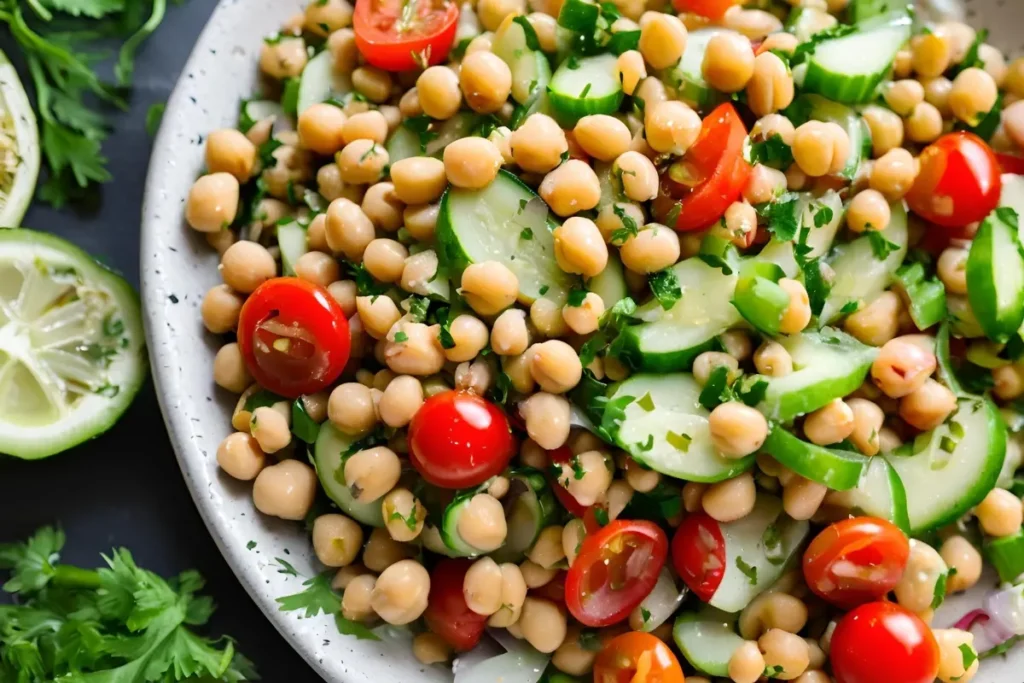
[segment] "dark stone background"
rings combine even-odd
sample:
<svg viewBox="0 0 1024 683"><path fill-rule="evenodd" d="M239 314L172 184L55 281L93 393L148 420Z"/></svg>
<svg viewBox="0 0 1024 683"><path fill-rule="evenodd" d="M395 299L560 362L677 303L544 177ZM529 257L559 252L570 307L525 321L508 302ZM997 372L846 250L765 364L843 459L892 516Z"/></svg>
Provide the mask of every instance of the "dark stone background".
<svg viewBox="0 0 1024 683"><path fill-rule="evenodd" d="M207 632L212 635L229 634L238 641L240 650L256 663L264 681L297 683L321 680L276 632L241 587L206 531L180 475L150 380L119 424L104 436L46 461L25 462L0 456L0 543L25 538L42 525L60 523L69 537L63 560L85 566L99 566L100 554L117 545L131 549L139 565L168 577L190 567L199 570L208 580L206 591L219 605ZM23 225L65 236L123 274L138 287L140 219L144 184L152 142L145 130L146 112L151 104L166 101L197 37L216 4L214 0L188 0L182 3L170 3L165 21L139 52L130 111L112 115L113 133L103 148L115 180L103 187L99 209L86 215L34 204ZM0 34L0 45L17 64L17 48Z"/></svg>

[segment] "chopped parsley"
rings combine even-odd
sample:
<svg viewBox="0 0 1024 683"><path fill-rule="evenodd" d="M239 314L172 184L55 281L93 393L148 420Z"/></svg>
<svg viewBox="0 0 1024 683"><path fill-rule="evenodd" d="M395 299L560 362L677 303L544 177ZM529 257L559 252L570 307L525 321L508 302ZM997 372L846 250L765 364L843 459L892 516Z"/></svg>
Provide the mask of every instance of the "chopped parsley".
<svg viewBox="0 0 1024 683"><path fill-rule="evenodd" d="M978 660L978 656L974 649L967 643L963 643L958 648L961 653L963 669L965 673L969 670L974 663Z"/></svg>
<svg viewBox="0 0 1024 683"><path fill-rule="evenodd" d="M580 648L589 652L599 652L604 648L601 640L599 631L595 629L582 629L577 639L577 643Z"/></svg>
<svg viewBox="0 0 1024 683"><path fill-rule="evenodd" d="M901 246L888 240L878 231L873 230L866 233L868 239L873 253L877 260L884 260L893 252L897 251Z"/></svg>
<svg viewBox="0 0 1024 683"><path fill-rule="evenodd" d="M408 341L408 335L403 331L397 331L394 336L394 342L398 343L402 343Z"/></svg>
<svg viewBox="0 0 1024 683"><path fill-rule="evenodd" d="M578 307L582 306L589 292L585 289L581 288L574 288L568 293L567 305L571 307Z"/></svg>
<svg viewBox="0 0 1024 683"><path fill-rule="evenodd" d="M636 403L646 412L651 412L655 409L655 405L651 396L649 392L643 395Z"/></svg>
<svg viewBox="0 0 1024 683"><path fill-rule="evenodd" d="M766 140L751 143L750 147L749 158L751 164L761 164L780 170L784 170L793 164L794 159L790 145L786 144L778 133L773 133Z"/></svg>
<svg viewBox="0 0 1024 683"><path fill-rule="evenodd" d="M648 283L654 296L665 311L669 310L682 298L682 292L680 284L674 271L670 269L665 269L651 274L648 279Z"/></svg>
<svg viewBox="0 0 1024 683"><path fill-rule="evenodd" d="M801 217L801 203L799 195L795 193L785 193L774 200L754 207L759 217L766 225L767 230L780 242L793 241L798 235Z"/></svg>
<svg viewBox="0 0 1024 683"><path fill-rule="evenodd" d="M593 507L595 520L602 527L609 525L609 518L607 510L605 508L598 506Z"/></svg>
<svg viewBox="0 0 1024 683"><path fill-rule="evenodd" d="M248 550L252 550L257 546L257 542L253 540L250 540L246 545L246 549Z"/></svg>
<svg viewBox="0 0 1024 683"><path fill-rule="evenodd" d="M679 433L669 430L666 434L665 438L667 443L675 448L675 449L685 453L688 452L692 439L690 436L684 433Z"/></svg>
<svg viewBox="0 0 1024 683"><path fill-rule="evenodd" d="M641 614L643 622L646 625L650 620L651 616L651 612L647 609L641 605L640 611L641 609Z"/></svg>
<svg viewBox="0 0 1024 683"><path fill-rule="evenodd" d="M753 586L757 584L757 568L748 564L741 556L737 556L735 562L737 569L747 577L749 583Z"/></svg>
<svg viewBox="0 0 1024 683"><path fill-rule="evenodd" d="M653 449L654 439L653 434L648 434L648 437L646 441L637 443L636 446L637 449L643 452L649 451Z"/></svg>
<svg viewBox="0 0 1024 683"><path fill-rule="evenodd" d="M611 242L614 244L621 244L628 240L630 236L636 236L639 231L639 227L634 218L627 214L627 213L621 204L617 203L613 205L613 212L620 220L623 227L613 231L611 235Z"/></svg>
<svg viewBox="0 0 1024 683"><path fill-rule="evenodd" d="M527 227L520 232L520 239L528 241L533 239L533 232L531 228Z"/></svg>

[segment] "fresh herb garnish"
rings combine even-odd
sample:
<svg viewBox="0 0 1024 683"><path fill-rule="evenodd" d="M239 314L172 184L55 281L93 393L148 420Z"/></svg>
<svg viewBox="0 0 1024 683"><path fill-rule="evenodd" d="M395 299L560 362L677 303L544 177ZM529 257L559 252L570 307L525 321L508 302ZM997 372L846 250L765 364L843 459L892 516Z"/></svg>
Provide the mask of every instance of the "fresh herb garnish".
<svg viewBox="0 0 1024 683"><path fill-rule="evenodd" d="M674 271L670 269L665 269L651 274L648 279L648 283L654 296L665 311L669 310L682 298L682 290L677 277Z"/></svg>
<svg viewBox="0 0 1024 683"><path fill-rule="evenodd" d="M381 640L378 636L363 624L344 618L341 614L341 596L330 586L335 573L329 570L308 579L302 585L306 588L298 593L277 598L276 602L280 605L279 610L283 612L290 611L301 611L306 619L322 613L334 616L337 629L342 635L352 635L361 640Z"/></svg>
<svg viewBox="0 0 1024 683"><path fill-rule="evenodd" d="M397 331L394 336L394 342L399 343L403 343L408 341L408 335L403 331Z"/></svg>
<svg viewBox="0 0 1024 683"><path fill-rule="evenodd" d="M753 586L757 584L757 568L748 564L741 556L737 556L735 562L737 569L747 577L749 583Z"/></svg>
<svg viewBox="0 0 1024 683"><path fill-rule="evenodd" d="M749 155L751 164L761 164L780 170L784 170L791 166L794 160L790 145L786 144L778 133L773 133L765 140L751 143Z"/></svg>
<svg viewBox="0 0 1024 683"><path fill-rule="evenodd" d="M866 233L871 248L874 255L877 260L884 260L893 252L897 251L900 247L898 244L892 242L885 238L881 232L872 230Z"/></svg>
<svg viewBox="0 0 1024 683"><path fill-rule="evenodd" d="M783 242L792 241L796 238L800 227L801 211L801 203L799 195L792 193L785 193L772 201L754 206L759 217L765 224L767 229L777 241Z"/></svg>
<svg viewBox="0 0 1024 683"><path fill-rule="evenodd" d="M667 443L677 450L685 453L688 452L692 439L690 436L684 433L679 433L669 430L666 434L665 438Z"/></svg>

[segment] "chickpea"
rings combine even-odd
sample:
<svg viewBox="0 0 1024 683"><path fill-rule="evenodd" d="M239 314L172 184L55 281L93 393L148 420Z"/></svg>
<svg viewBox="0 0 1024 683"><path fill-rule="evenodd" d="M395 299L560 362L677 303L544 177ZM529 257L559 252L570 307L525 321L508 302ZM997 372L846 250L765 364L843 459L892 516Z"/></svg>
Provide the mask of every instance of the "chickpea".
<svg viewBox="0 0 1024 683"><path fill-rule="evenodd" d="M775 54L765 50L756 56L752 63L752 74L746 86L748 104L755 115L763 117L786 108L793 102L795 92L793 79L786 64Z"/></svg>
<svg viewBox="0 0 1024 683"><path fill-rule="evenodd" d="M390 624L401 625L409 623L420 617L426 608L430 585L429 575L424 567L414 560L401 560L384 569L377 579L371 594L371 605L375 613Z"/></svg>
<svg viewBox="0 0 1024 683"><path fill-rule="evenodd" d="M904 337L900 337L887 342L881 349L872 365L871 374L876 385L890 398L902 398L922 387L937 367L934 353L926 350Z"/></svg>
<svg viewBox="0 0 1024 683"><path fill-rule="evenodd" d="M463 585L463 594L468 608L475 613L484 616L490 616L498 612L501 608L503 575L501 568L493 559L485 556L475 561L466 572Z"/></svg>
<svg viewBox="0 0 1024 683"><path fill-rule="evenodd" d="M253 487L253 498L255 506L261 513L287 520L298 521L304 519L311 508L315 498L318 486L316 474L311 467L297 460L289 459L262 469L256 477Z"/></svg>
<svg viewBox="0 0 1024 683"><path fill-rule="evenodd" d="M357 577L368 574L366 567L359 563L354 562L343 567L339 568L331 582L331 587L336 590L344 591Z"/></svg>
<svg viewBox="0 0 1024 683"><path fill-rule="evenodd" d="M525 639L538 651L544 653L552 653L564 642L567 629L567 620L564 610L552 601L540 598L528 597L523 602L521 614L518 623Z"/></svg>
<svg viewBox="0 0 1024 683"><path fill-rule="evenodd" d="M692 371L695 381L702 386L707 383L712 372L719 367L727 367L729 371L728 376L729 381L734 380L738 375L739 361L734 357L726 353L714 351L700 353L694 360Z"/></svg>
<svg viewBox="0 0 1024 683"><path fill-rule="evenodd" d="M344 465L344 479L353 496L358 502L367 503L377 500L393 489L397 483L401 473L401 464L395 452L386 447L380 446L360 451L347 458Z"/></svg>
<svg viewBox="0 0 1024 683"><path fill-rule="evenodd" d="M562 315L565 322L572 331L581 335L590 334L598 329L600 319L605 310L604 302L597 293L590 292L585 297L582 303L578 306L565 305L562 309Z"/></svg>
<svg viewBox="0 0 1024 683"><path fill-rule="evenodd" d="M553 14L549 14L542 11L534 11L527 15L527 19L530 23L537 35L539 44L542 52L549 53L554 53L557 49L557 36L558 26L556 17L557 13ZM533 2L532 6L537 4Z"/></svg>
<svg viewBox="0 0 1024 683"><path fill-rule="evenodd" d="M456 362L469 361L476 357L487 344L488 338L488 330L486 325L476 317L463 313L450 322L450 332L455 344L452 348L443 350L448 361Z"/></svg>
<svg viewBox="0 0 1024 683"><path fill-rule="evenodd" d="M785 116L781 114L767 114L756 121L751 131L751 136L760 140L767 140L775 136L779 136L785 144L792 145L793 137L795 133L795 128L792 122Z"/></svg>
<svg viewBox="0 0 1024 683"><path fill-rule="evenodd" d="M335 427L345 434L356 436L362 435L369 431L375 426L377 419L371 395L368 388L356 382L348 382L335 387L331 393L328 402L328 418Z"/></svg>
<svg viewBox="0 0 1024 683"><path fill-rule="evenodd" d="M425 296L430 294L428 287L438 270L438 260L435 250L426 250L412 255L407 258L400 279L400 286L406 291Z"/></svg>
<svg viewBox="0 0 1024 683"><path fill-rule="evenodd" d="M612 237L616 231L621 230L625 227L624 218L630 219L638 226L643 225L645 221L644 213L640 206L631 202L615 202L604 205L599 211L595 221L597 226L606 242L612 242Z"/></svg>
<svg viewBox="0 0 1024 683"><path fill-rule="evenodd" d="M553 525L543 529L527 554L529 560L543 568L550 569L566 558L562 545L563 526Z"/></svg>
<svg viewBox="0 0 1024 683"><path fill-rule="evenodd" d="M959 535L955 535L946 539L942 544L939 550L939 554L948 567L957 571L948 577L947 588L947 594L962 592L974 586L980 578L983 565L981 556L977 549L965 538Z"/></svg>
<svg viewBox="0 0 1024 683"><path fill-rule="evenodd" d="M938 109L944 117L949 117L953 114L949 104L949 99L952 89L952 82L944 77L940 76L923 82L924 96L924 100Z"/></svg>
<svg viewBox="0 0 1024 683"><path fill-rule="evenodd" d="M685 49L687 41L687 30L678 17L658 12L645 12L640 18L641 34L638 49L646 63L655 69L665 69L677 63L681 57Z"/></svg>
<svg viewBox="0 0 1024 683"><path fill-rule="evenodd" d="M443 663L447 661L450 655L450 648L443 638L433 633L425 632L417 635L413 638L412 647L413 653L417 660L423 664L427 665Z"/></svg>
<svg viewBox="0 0 1024 683"><path fill-rule="evenodd" d="M976 125L992 108L995 104L998 96L998 88L993 78L985 71L976 67L971 67L960 72L953 81L952 88L949 97L949 105L955 117L969 125Z"/></svg>
<svg viewBox="0 0 1024 683"><path fill-rule="evenodd" d="M498 261L487 261L470 265L463 271L461 283L461 293L471 308L478 313L485 316L494 315L514 304L519 291L518 277L506 266Z"/></svg>
<svg viewBox="0 0 1024 683"><path fill-rule="evenodd" d="M308 61L308 57L304 41L297 37L283 37L274 44L264 42L261 47L259 63L260 70L268 76L278 80L299 76Z"/></svg>
<svg viewBox="0 0 1024 683"><path fill-rule="evenodd" d="M731 30L735 31L752 40L761 40L774 33L781 31L783 27L781 21L771 13L756 9L743 9L737 6L733 6L727 10L721 21L723 26Z"/></svg>
<svg viewBox="0 0 1024 683"><path fill-rule="evenodd" d="M880 451L880 445L879 434L884 422L884 414L881 408L875 403L865 398L850 398L845 401L853 416L853 429L849 436L852 443L865 455L875 455Z"/></svg>
<svg viewBox="0 0 1024 683"><path fill-rule="evenodd" d="M394 162L390 171L395 193L399 200L408 204L424 204L435 200L440 197L446 186L447 182L444 162L430 157L412 157Z"/></svg>
<svg viewBox="0 0 1024 683"><path fill-rule="evenodd" d="M901 117L909 116L917 105L924 101L925 95L925 87L921 82L911 79L902 79L888 84L883 90L883 98L890 109Z"/></svg>
<svg viewBox="0 0 1024 683"><path fill-rule="evenodd" d="M767 421L759 411L736 401L729 401L718 406L712 411L708 419L708 426L715 449L723 456L729 458L742 458L759 449L763 444L768 432Z"/></svg>
<svg viewBox="0 0 1024 683"><path fill-rule="evenodd" d="M221 256L226 252L228 248L234 244L237 240L235 232L230 229L226 229L216 232L204 233L205 242L211 247Z"/></svg>
<svg viewBox="0 0 1024 683"><path fill-rule="evenodd" d="M938 552L926 543L911 538L910 543L910 551L906 567L894 590L898 603L903 607L915 613L922 613L930 609L935 597L935 585L947 574L948 568Z"/></svg>
<svg viewBox="0 0 1024 683"><path fill-rule="evenodd" d="M627 151L616 158L613 165L612 175L620 180L625 194L629 199L639 202L649 201L657 196L658 188L658 177L657 170L651 160L639 152L635 151Z"/></svg>
<svg viewBox="0 0 1024 683"><path fill-rule="evenodd" d="M261 472L265 465L266 458L257 441L247 432L235 432L228 436L219 444L216 455L218 464L227 474L236 479L244 481L251 481Z"/></svg>
<svg viewBox="0 0 1024 683"><path fill-rule="evenodd" d="M396 373L420 376L427 376L440 372L444 365L445 357L438 337L439 331L438 326L428 326L421 323L403 322L392 327L388 334L387 341L384 351L384 360L390 369ZM395 336L400 333L404 335L404 341L398 341Z"/></svg>
<svg viewBox="0 0 1024 683"><path fill-rule="evenodd" d="M481 552L490 552L497 549L504 543L507 533L507 527L503 509L500 501L485 493L481 493L474 496L466 505L458 521L458 532L464 542L473 548Z"/></svg>
<svg viewBox="0 0 1024 683"><path fill-rule="evenodd" d="M552 656L552 663L559 671L574 676L585 676L591 672L597 653L582 647L579 642L579 638L581 629L574 625L569 627L565 639Z"/></svg>
<svg viewBox="0 0 1024 683"><path fill-rule="evenodd" d="M349 144L357 140L364 139L380 144L384 143L388 135L389 125L387 120L381 111L371 110L355 114L344 121L341 132L345 144Z"/></svg>
<svg viewBox="0 0 1024 683"><path fill-rule="evenodd" d="M325 37L333 32L351 25L353 8L346 0L315 0L307 5L305 10L303 28L308 32Z"/></svg>
<svg viewBox="0 0 1024 683"><path fill-rule="evenodd" d="M847 225L853 231L859 233L872 230L881 231L887 228L891 219L891 210L888 201L879 191L869 189L856 194L851 201L847 211Z"/></svg>
<svg viewBox="0 0 1024 683"><path fill-rule="evenodd" d="M727 209L721 220L712 227L712 233L732 243L742 249L752 245L757 229L757 217L755 209L745 201L738 201L732 203Z"/></svg>
<svg viewBox="0 0 1024 683"><path fill-rule="evenodd" d="M445 172L449 182L456 187L478 189L485 187L493 181L502 165L504 159L497 147L486 138L468 137L456 140L446 146L443 155Z"/></svg>
<svg viewBox="0 0 1024 683"><path fill-rule="evenodd" d="M597 503L609 490L613 481L614 467L610 459L604 452L597 450L590 450L574 456L570 462L561 464L559 468L560 472L556 477L556 481L572 495L581 505L588 506ZM583 476L578 476L581 471Z"/></svg>
<svg viewBox="0 0 1024 683"><path fill-rule="evenodd" d="M1024 368L1015 364L992 369L992 374L994 383L993 392L996 397L1005 401L1010 401L1024 394Z"/></svg>
<svg viewBox="0 0 1024 683"><path fill-rule="evenodd" d="M297 128L300 142L302 146L320 155L327 156L332 155L342 149L346 142L343 133L346 122L346 116L339 107L326 103L318 103L310 106L299 115Z"/></svg>
<svg viewBox="0 0 1024 683"><path fill-rule="evenodd" d="M575 350L564 342L557 340L552 340L535 344L531 348L532 354L530 368L531 373L534 379L545 392L556 394L565 393L577 385L582 377L582 366Z"/></svg>
<svg viewBox="0 0 1024 683"><path fill-rule="evenodd" d="M363 261L368 272L378 281L388 283L393 283L400 280L405 269L408 252L402 244L392 239L379 238L373 240L367 245L363 255Z"/></svg>
<svg viewBox="0 0 1024 683"><path fill-rule="evenodd" d="M501 357L501 368L509 378L513 388L520 393L527 394L534 390L535 382L530 371L531 352L528 350L521 355ZM521 404L520 413L526 418ZM564 428L568 433L568 423ZM568 413L566 413L566 421L568 418Z"/></svg>
<svg viewBox="0 0 1024 683"><path fill-rule="evenodd" d="M463 362L458 365L455 372L455 389L471 391L479 395L485 395L495 381L495 368L488 359L482 357L470 362Z"/></svg>
<svg viewBox="0 0 1024 683"><path fill-rule="evenodd" d="M600 183L594 170L588 163L575 159L570 159L548 173L539 186L538 192L555 214L564 217L595 208L600 200L601 192Z"/></svg>
<svg viewBox="0 0 1024 683"><path fill-rule="evenodd" d="M673 265L679 258L681 249L678 233L666 226L654 223L649 223L636 235L630 235L620 249L620 258L628 270L638 273L650 273L658 271Z"/></svg>
<svg viewBox="0 0 1024 683"><path fill-rule="evenodd" d="M236 219L239 197L239 182L233 174L224 172L215 172L198 178L190 189L186 205L185 217L189 225L199 232L212 233L224 230Z"/></svg>
<svg viewBox="0 0 1024 683"><path fill-rule="evenodd" d="M226 250L222 257L220 270L222 277L227 285L236 291L247 294L255 290L259 285L275 276L277 272L277 266L272 255L262 246L254 242L244 241L238 241Z"/></svg>
<svg viewBox="0 0 1024 683"><path fill-rule="evenodd" d="M477 3L477 14L483 27L488 31L497 31L510 16L525 14L527 8L525 0L485 0Z"/></svg>
<svg viewBox="0 0 1024 683"><path fill-rule="evenodd" d="M741 636L750 639L757 639L770 629L779 629L788 633L799 633L808 621L808 608L801 599L783 592L773 590L759 595L741 612L738 623Z"/></svg>
<svg viewBox="0 0 1024 683"><path fill-rule="evenodd" d="M398 487L393 489L383 497L381 505L386 530L392 539L401 543L407 543L417 538L423 530L427 514L426 510L419 500L407 489Z"/></svg>
<svg viewBox="0 0 1024 683"><path fill-rule="evenodd" d="M702 505L705 512L714 519L722 523L732 522L743 518L752 511L756 497L756 491L753 477L749 472L745 472L733 478L713 484L707 489L702 498Z"/></svg>
<svg viewBox="0 0 1024 683"><path fill-rule="evenodd" d="M835 399L823 407L809 414L805 420L803 427L804 433L811 442L820 445L829 445L841 442L852 434L855 427L855 420L852 408L841 399Z"/></svg>
<svg viewBox="0 0 1024 683"><path fill-rule="evenodd" d="M904 125L898 114L888 109L875 105L870 105L864 109L862 115L870 130L873 150L873 154L876 158L881 157L891 150L902 147L904 135Z"/></svg>
<svg viewBox="0 0 1024 683"><path fill-rule="evenodd" d="M600 231L595 223L588 218L573 216L553 231L555 256L559 266L565 272L582 274L586 277L593 277L601 273L607 265L608 249Z"/></svg>
<svg viewBox="0 0 1024 683"><path fill-rule="evenodd" d="M925 78L932 78L940 76L950 66L952 54L949 41L943 36L937 33L918 35L911 40L911 66L918 75Z"/></svg>
<svg viewBox="0 0 1024 683"><path fill-rule="evenodd" d="M234 292L226 285L221 284L208 290L201 305L201 313L204 324L207 330L215 334L225 334L236 328L244 299Z"/></svg>
<svg viewBox="0 0 1024 683"><path fill-rule="evenodd" d="M780 629L774 628L769 630L758 639L758 645L763 654L766 668L778 671L773 677L783 680L792 680L807 670L810 657L809 649L804 639Z"/></svg>
<svg viewBox="0 0 1024 683"><path fill-rule="evenodd" d="M499 315L493 324L490 335L490 342L492 350L497 354L503 356L515 356L524 353L529 345L529 334L526 322L526 314L520 309L507 309Z"/></svg>
<svg viewBox="0 0 1024 683"><path fill-rule="evenodd" d="M628 150L631 139L631 135L625 123L612 116L602 115L583 116L577 123L573 130L575 140L588 155L602 161L611 161Z"/></svg>
<svg viewBox="0 0 1024 683"><path fill-rule="evenodd" d="M467 54L463 60L459 73L459 81L463 95L467 103L473 110L483 114L488 114L498 111L509 97L512 85L512 76L508 65L499 57L489 50Z"/></svg>
<svg viewBox="0 0 1024 683"><path fill-rule="evenodd" d="M869 182L871 188L880 192L893 202L904 197L913 185L919 171L916 159L906 149L896 148L887 152L874 163Z"/></svg>
<svg viewBox="0 0 1024 683"><path fill-rule="evenodd" d="M371 102L379 104L387 101L392 89L392 78L388 72L378 68L364 65L354 69L351 73L351 81L354 89L363 95Z"/></svg>
<svg viewBox="0 0 1024 683"><path fill-rule="evenodd" d="M819 483L795 475L783 488L783 507L787 514L795 520L808 520L816 513L828 491L827 487Z"/></svg>
<svg viewBox="0 0 1024 683"><path fill-rule="evenodd" d="M804 173L813 178L838 173L846 166L850 151L850 141L847 132L837 124L830 122L809 121L797 128L794 136L792 148L794 159Z"/></svg>
<svg viewBox="0 0 1024 683"><path fill-rule="evenodd" d="M647 141L655 151L678 156L684 154L696 140L701 131L701 120L698 114L686 104L679 101L673 100L653 103L645 112L644 130ZM612 159L619 155L614 155L605 160Z"/></svg>
<svg viewBox="0 0 1024 683"><path fill-rule="evenodd" d="M356 296L356 306L359 317L364 326L367 333L374 339L383 339L401 317L401 313L394 301L387 296Z"/></svg>
<svg viewBox="0 0 1024 683"><path fill-rule="evenodd" d="M793 361L788 351L778 342L768 340L761 344L755 352L753 359L755 367L758 373L772 377L780 377L790 374L793 370Z"/></svg>
<svg viewBox="0 0 1024 683"><path fill-rule="evenodd" d="M960 629L952 628L948 629L933 629L932 632L939 647L939 663L937 677L943 683L958 683L972 680L977 672L980 663L974 643L974 634ZM964 646L975 655L970 659L971 665L965 669L964 663L968 660L964 652Z"/></svg>
<svg viewBox="0 0 1024 683"><path fill-rule="evenodd" d="M517 565L510 563L502 563L500 567L502 574L501 597L501 608L489 618L488 625L494 627L507 627L515 623L519 620L527 592L527 587L521 571Z"/></svg>
<svg viewBox="0 0 1024 683"><path fill-rule="evenodd" d="M752 641L746 641L735 650L728 661L728 676L735 683L756 683L765 670L765 660L756 642Z"/></svg>
<svg viewBox="0 0 1024 683"><path fill-rule="evenodd" d="M934 106L926 102L921 102L916 106L911 114L905 121L906 137L911 141L923 144L930 143L939 137L943 131L943 121L941 112Z"/></svg>
<svg viewBox="0 0 1024 683"><path fill-rule="evenodd" d="M291 441L291 435L288 419L272 407L259 407L254 410L250 419L250 431L264 453L274 453L288 446Z"/></svg>
<svg viewBox="0 0 1024 683"><path fill-rule="evenodd" d="M388 530L384 528L373 528L363 550L363 562L368 569L375 572L381 572L398 562L411 556L411 547L395 540L391 537Z"/></svg>
<svg viewBox="0 0 1024 683"><path fill-rule="evenodd" d="M584 522L578 518L573 518L564 525L561 540L564 554L570 567L578 554L580 546L587 534Z"/></svg>
<svg viewBox="0 0 1024 683"><path fill-rule="evenodd" d="M407 375L394 378L384 390L378 407L381 419L384 423L391 427L399 428L407 425L423 403L424 399L423 387L417 378Z"/></svg>
<svg viewBox="0 0 1024 683"><path fill-rule="evenodd" d="M983 500L975 509L975 514L983 531L990 536L997 537L1002 537L1014 535L1019 531L1024 520L1024 512L1020 499L1008 490L997 488L990 491Z"/></svg>
<svg viewBox="0 0 1024 683"><path fill-rule="evenodd" d="M615 76L622 86L623 92L627 95L633 96L639 82L647 77L647 72L643 57L638 50L630 50L620 54L616 62Z"/></svg>
<svg viewBox="0 0 1024 683"><path fill-rule="evenodd" d="M351 519L341 514L325 514L316 518L313 525L312 536L314 550L319 561L327 567L344 567L354 562L362 547L363 539L362 527Z"/></svg>
<svg viewBox="0 0 1024 683"><path fill-rule="evenodd" d="M357 203L345 198L337 198L330 203L326 212L325 233L327 243L332 252L344 254L349 260L357 261L361 260L365 249L376 236L373 224Z"/></svg>
<svg viewBox="0 0 1024 683"><path fill-rule="evenodd" d="M801 282L788 278L781 278L777 284L790 296L790 302L780 322L779 331L784 334L795 334L803 330L810 322L811 312L808 294Z"/></svg>
<svg viewBox="0 0 1024 683"><path fill-rule="evenodd" d="M564 132L552 118L543 114L531 114L519 128L512 132L510 143L512 154L515 161L523 170L535 173L547 173L560 164L562 154L569 150Z"/></svg>
<svg viewBox="0 0 1024 683"><path fill-rule="evenodd" d="M295 275L301 279L318 285L325 288L340 278L341 274L339 265L332 255L317 251L309 251L298 258L294 265Z"/></svg>
<svg viewBox="0 0 1024 683"><path fill-rule="evenodd" d="M1007 135L1015 146L1019 149L1024 149L1024 103L1017 101L1006 107L1002 117L1003 127Z"/></svg>
<svg viewBox="0 0 1024 683"><path fill-rule="evenodd" d="M531 439L547 450L553 450L562 446L568 438L570 426L570 406L568 401L561 396L543 392L539 392L530 396L520 404L519 411L525 422L527 431Z"/></svg>
<svg viewBox="0 0 1024 683"><path fill-rule="evenodd" d="M239 183L245 183L252 175L255 167L257 156L256 146L240 131L232 129L221 129L212 132L207 136L205 152L206 163L209 174L227 173L235 177Z"/></svg>
<svg viewBox="0 0 1024 683"><path fill-rule="evenodd" d="M761 164L756 164L752 170L743 191L743 199L748 203L755 205L770 202L784 190L787 182L784 174L780 171Z"/></svg>
<svg viewBox="0 0 1024 683"><path fill-rule="evenodd" d="M844 329L861 342L875 346L881 346L891 340L897 335L899 328L899 317L904 308L898 294L891 291L885 291L867 306L861 308L848 316L844 324Z"/></svg>
<svg viewBox="0 0 1024 683"><path fill-rule="evenodd" d="M376 577L371 574L363 574L352 579L344 590L341 602L341 612L343 617L350 620L362 622L370 621L374 614L371 604L371 599L376 583Z"/></svg>
<svg viewBox="0 0 1024 683"><path fill-rule="evenodd" d="M924 384L902 398L900 402L899 414L907 423L921 430L929 430L938 427L956 408L956 397L948 388L933 379L926 379Z"/></svg>
<svg viewBox="0 0 1024 683"><path fill-rule="evenodd" d="M331 296L341 307L346 317L351 318L357 312L357 290L356 283L351 280L339 280L328 285L327 289Z"/></svg>
<svg viewBox="0 0 1024 683"><path fill-rule="evenodd" d="M389 156L385 147L367 139L359 139L345 146L336 156L336 161L343 181L352 184L364 184L378 182L389 162Z"/></svg>

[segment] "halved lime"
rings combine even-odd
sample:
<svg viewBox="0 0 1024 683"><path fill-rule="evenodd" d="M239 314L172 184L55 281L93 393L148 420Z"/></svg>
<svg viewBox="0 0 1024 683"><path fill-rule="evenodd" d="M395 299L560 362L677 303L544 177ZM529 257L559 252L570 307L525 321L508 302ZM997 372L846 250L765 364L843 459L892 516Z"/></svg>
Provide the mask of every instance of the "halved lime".
<svg viewBox="0 0 1024 683"><path fill-rule="evenodd" d="M0 50L0 227L18 227L34 193L40 165L40 151L36 118L23 86L15 70L4 53Z"/></svg>
<svg viewBox="0 0 1024 683"><path fill-rule="evenodd" d="M121 277L98 264L85 252L54 235L23 229L1 229L0 234L0 453L28 459L46 458L100 434L113 425L130 404L145 377L147 368L138 294Z"/></svg>

